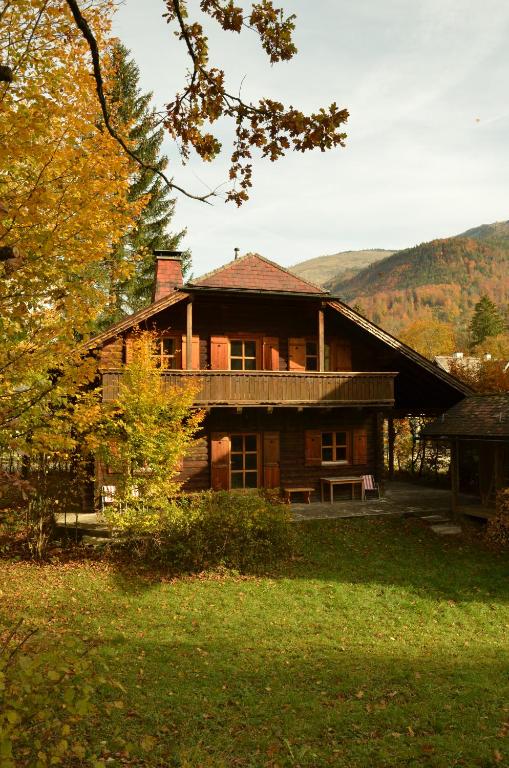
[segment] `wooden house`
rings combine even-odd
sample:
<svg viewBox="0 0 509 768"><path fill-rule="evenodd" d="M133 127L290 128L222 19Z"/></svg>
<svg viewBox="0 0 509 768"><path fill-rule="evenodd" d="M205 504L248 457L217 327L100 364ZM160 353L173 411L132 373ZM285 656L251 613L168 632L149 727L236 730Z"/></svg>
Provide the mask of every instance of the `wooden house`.
<svg viewBox="0 0 509 768"><path fill-rule="evenodd" d="M439 414L463 398L468 388L321 288L258 255L245 255L202 277L183 284L180 257L172 252L157 252L154 303L97 335L88 345L98 356L105 402L115 398L122 375L122 366L130 357L130 336L135 326L158 330L157 358L162 374L171 385L198 377L201 387L195 403L206 410L203 431L183 465L184 486L189 490L303 486L312 488L316 499L322 477L373 474L380 483L383 475L383 423L391 414ZM98 467L98 484L115 482Z"/></svg>
<svg viewBox="0 0 509 768"><path fill-rule="evenodd" d="M473 395L464 399L448 410L423 430L422 437L426 439L445 441L450 444L451 451L452 510L457 515L463 514L488 519L494 512L497 491L503 488L509 487L509 393Z"/></svg>

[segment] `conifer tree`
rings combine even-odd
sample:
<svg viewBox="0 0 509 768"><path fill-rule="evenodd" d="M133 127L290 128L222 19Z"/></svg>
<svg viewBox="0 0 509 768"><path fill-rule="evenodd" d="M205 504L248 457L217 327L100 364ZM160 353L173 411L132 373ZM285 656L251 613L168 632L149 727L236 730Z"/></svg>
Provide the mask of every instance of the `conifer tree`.
<svg viewBox="0 0 509 768"><path fill-rule="evenodd" d="M128 196L129 201L146 200L134 227L114 248L105 263L104 277L108 300L108 305L101 319L101 325L105 326L150 303L154 276L154 249L177 249L185 232L169 233L168 229L174 213L175 201L169 195L169 190L162 179L152 171L133 165ZM109 98L114 113L115 123L120 132L127 135L135 152L146 163L163 171L168 164L168 160L161 152L164 133L151 103L152 92L142 93L139 87L139 69L125 46L119 42L115 47L112 58L113 82ZM183 258L184 273L190 266L190 253L186 252Z"/></svg>
<svg viewBox="0 0 509 768"><path fill-rule="evenodd" d="M487 337L494 336L504 332L505 328L505 322L500 312L496 306L487 295L483 295L477 304L475 305L474 312L470 325L471 341L473 347L483 342Z"/></svg>

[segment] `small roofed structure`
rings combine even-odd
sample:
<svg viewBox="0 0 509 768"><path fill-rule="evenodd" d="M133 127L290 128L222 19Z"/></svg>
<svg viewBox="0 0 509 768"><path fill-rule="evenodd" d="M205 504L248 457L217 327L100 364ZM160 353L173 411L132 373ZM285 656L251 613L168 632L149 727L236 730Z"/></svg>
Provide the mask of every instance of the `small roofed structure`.
<svg viewBox="0 0 509 768"><path fill-rule="evenodd" d="M464 514L477 517L488 518L494 513L496 494L498 490L509 486L509 392L497 394L471 395L456 404L424 429L422 433L423 438L450 442L451 450L452 507L454 513L459 515Z"/></svg>

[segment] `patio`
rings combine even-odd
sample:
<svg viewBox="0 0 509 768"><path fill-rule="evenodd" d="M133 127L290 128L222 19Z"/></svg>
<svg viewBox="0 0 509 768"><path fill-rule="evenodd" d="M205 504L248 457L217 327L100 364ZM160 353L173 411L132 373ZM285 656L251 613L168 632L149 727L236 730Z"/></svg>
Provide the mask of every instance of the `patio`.
<svg viewBox="0 0 509 768"><path fill-rule="evenodd" d="M315 502L310 504L300 503L295 503L291 505L295 520L384 516L423 516L435 514L446 516L450 514L451 506L451 494L449 490L440 489L408 483L394 481L386 484L385 495L380 498L369 498L365 501L343 498L333 503L325 502Z"/></svg>
<svg viewBox="0 0 509 768"><path fill-rule="evenodd" d="M295 521L314 519L369 517L382 516L410 516L423 517L431 515L449 517L451 506L451 491L400 482L391 482L386 485L385 495L381 498L370 498L364 501L344 498L334 502L291 503L291 508ZM94 513L77 514L57 515L57 528L66 529L70 535L98 537L108 537L110 533L102 515Z"/></svg>

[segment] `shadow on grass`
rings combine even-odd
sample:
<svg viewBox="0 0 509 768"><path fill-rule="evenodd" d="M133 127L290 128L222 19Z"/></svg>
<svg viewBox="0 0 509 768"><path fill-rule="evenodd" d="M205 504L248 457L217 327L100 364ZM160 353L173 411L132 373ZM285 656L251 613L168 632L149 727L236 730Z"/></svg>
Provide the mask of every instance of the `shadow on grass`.
<svg viewBox="0 0 509 768"><path fill-rule="evenodd" d="M417 596L443 600L484 602L509 600L509 558L507 554L489 551L480 540L437 536L421 520L374 518L361 520L333 520L302 523L300 540L302 559L291 568L293 578L315 579L353 584L378 584L388 587L401 587L411 591Z"/></svg>
<svg viewBox="0 0 509 768"><path fill-rule="evenodd" d="M116 665L128 692L125 704L129 715L111 710L112 721L122 723L124 738L135 739L137 733L157 734L156 754L165 759L193 759L190 765L233 766L400 766L495 766L494 752L505 750L508 654L488 649L423 648L417 653L405 653L397 647L390 654L331 644L323 635L295 638L282 632L273 634L270 642L260 645L257 638L247 637L233 645L227 634L220 640L218 626L215 638L207 641L203 633L195 641L179 642L126 641L110 648L112 670ZM122 660L135 660L127 668Z"/></svg>
<svg viewBox="0 0 509 768"><path fill-rule="evenodd" d="M116 587L126 594L133 594L152 589L163 581L185 579L212 580L267 577L278 580L286 579L354 584L378 585L382 588L403 588L416 597L477 603L509 600L509 559L506 553L496 553L485 548L480 541L457 538L446 539L437 536L420 520L374 518L370 519L344 519L316 520L299 523L296 549L294 558L263 567L252 569L241 575L223 568L216 568L204 574L175 573L168 567L152 568L130 561L116 562L112 575Z"/></svg>

